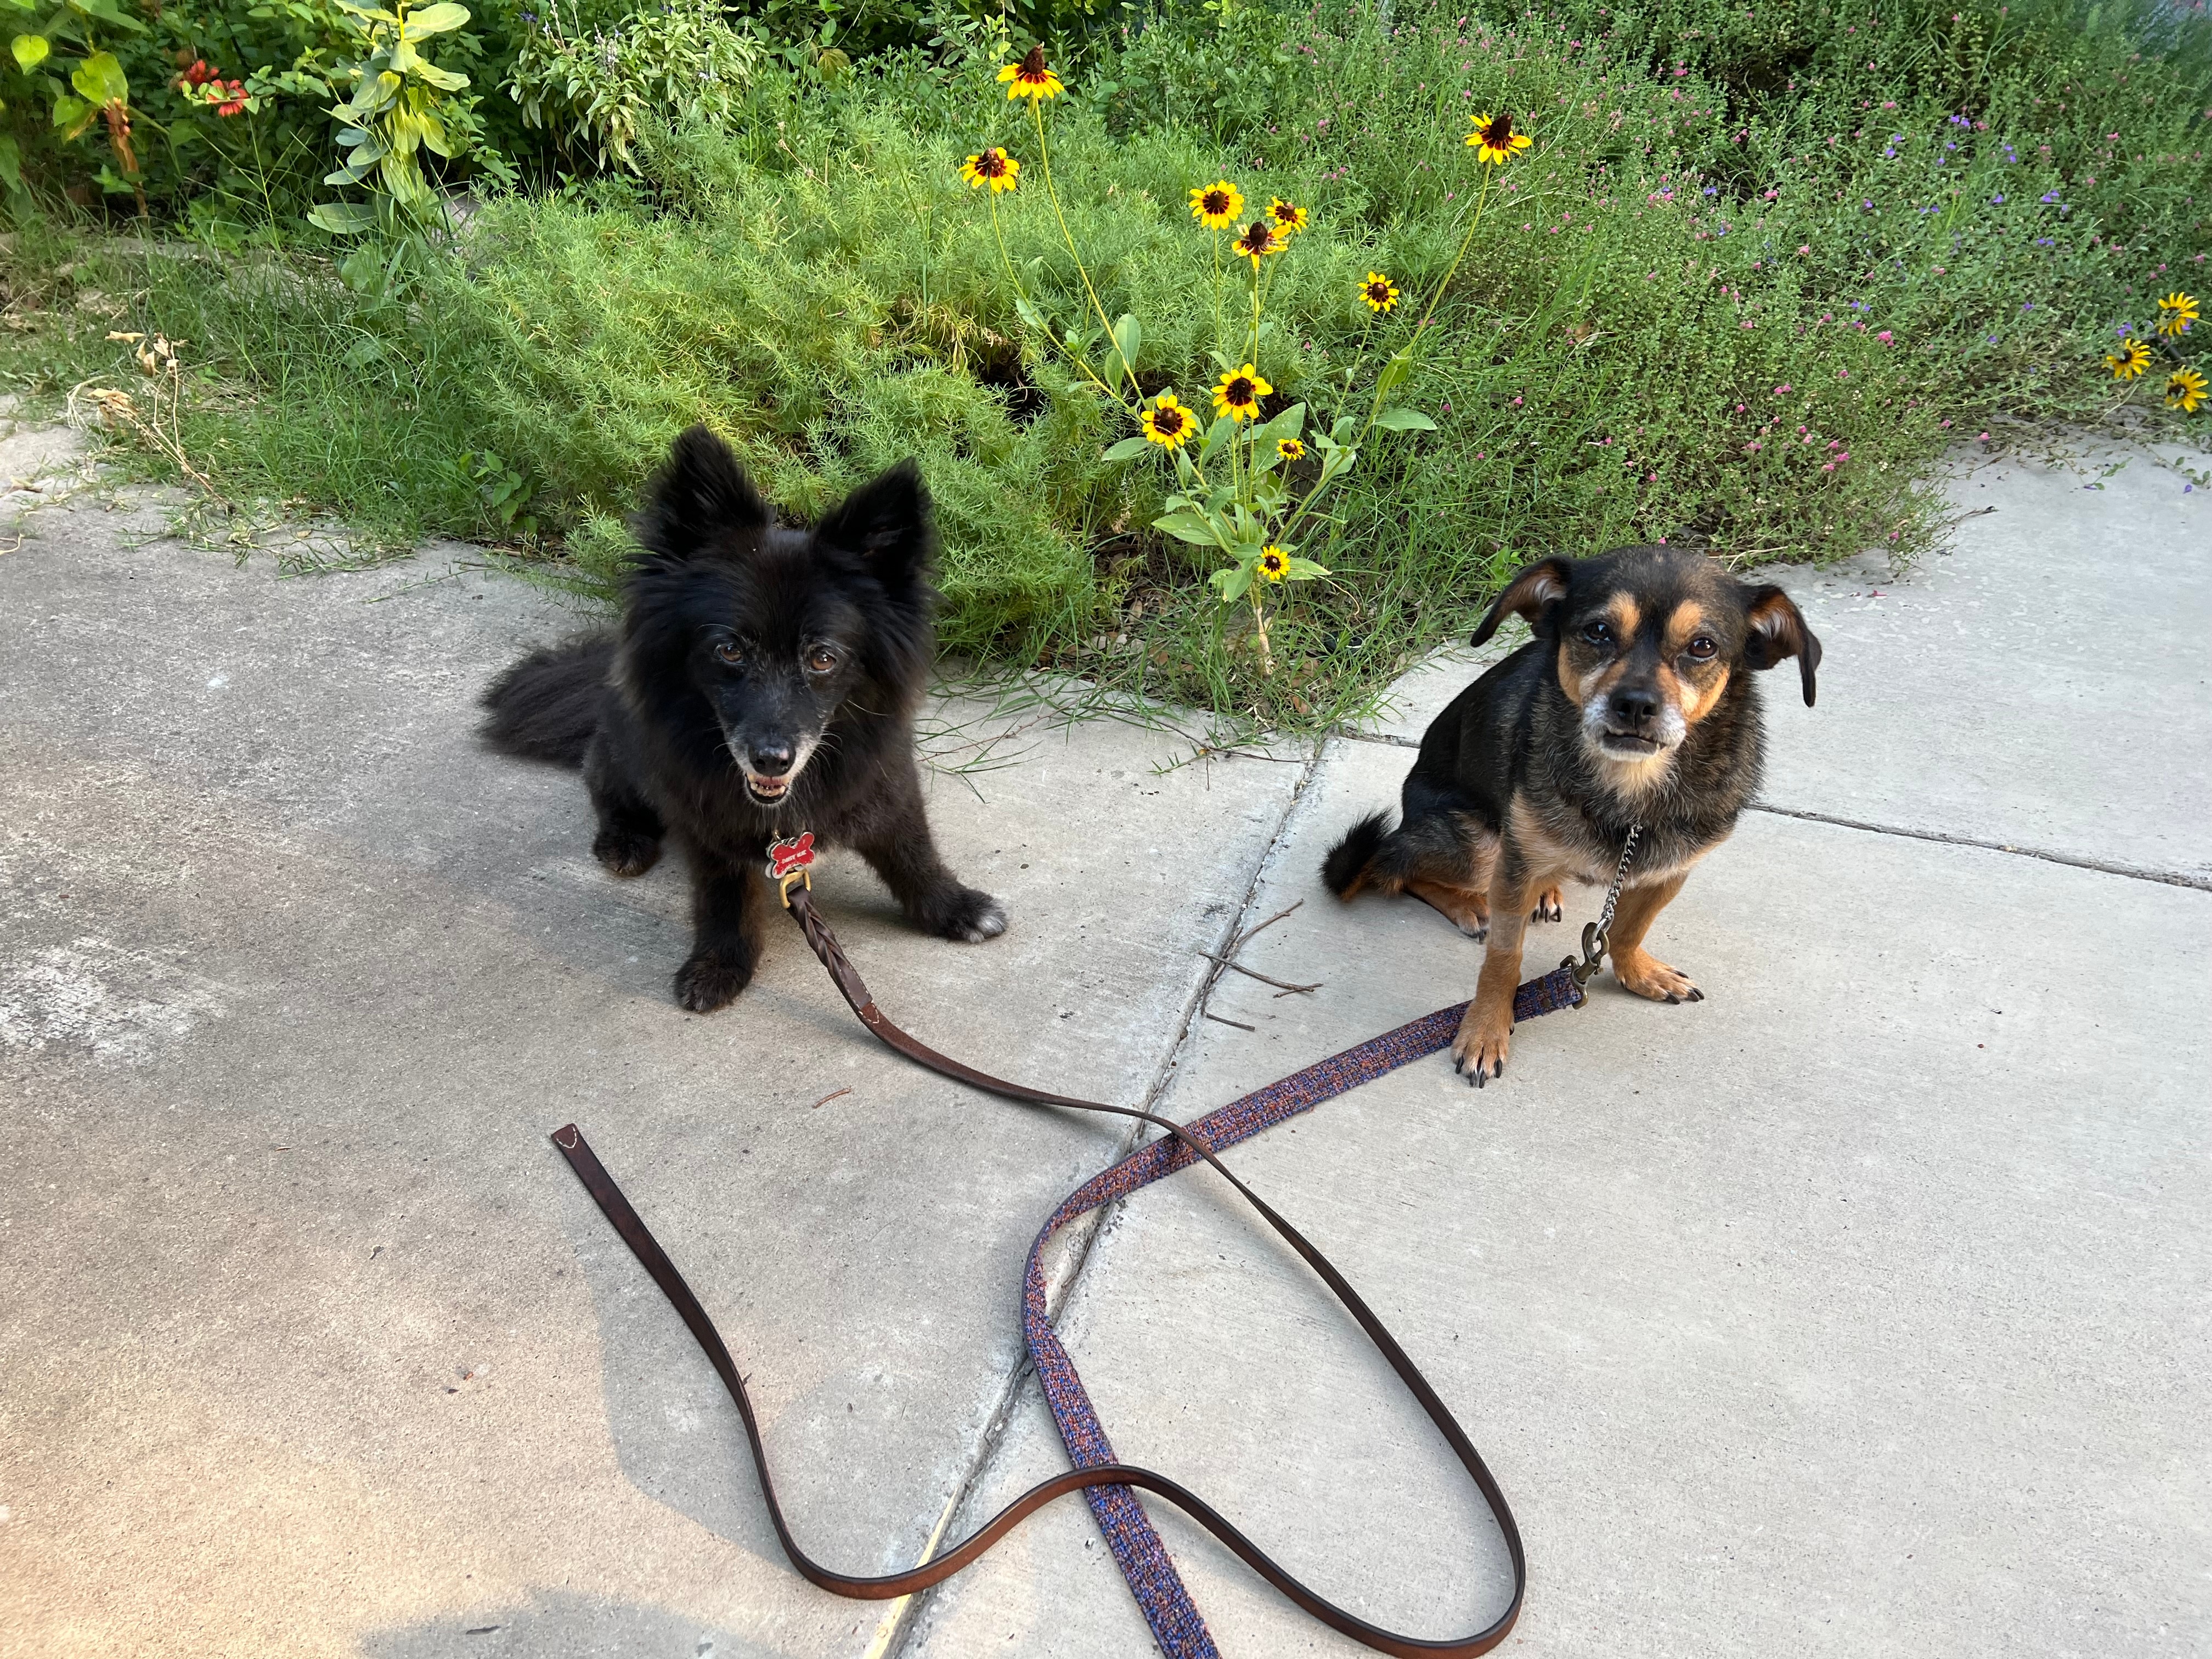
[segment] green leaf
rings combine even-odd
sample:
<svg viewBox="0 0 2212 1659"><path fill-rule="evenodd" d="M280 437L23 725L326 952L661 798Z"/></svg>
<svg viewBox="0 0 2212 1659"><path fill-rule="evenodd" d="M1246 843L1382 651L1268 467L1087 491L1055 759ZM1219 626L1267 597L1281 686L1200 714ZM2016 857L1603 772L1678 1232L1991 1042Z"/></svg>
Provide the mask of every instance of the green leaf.
<svg viewBox="0 0 2212 1659"><path fill-rule="evenodd" d="M1221 538L1209 520L1189 509L1182 509L1154 520L1154 526L1180 539L1194 544L1212 546L1218 545Z"/></svg>
<svg viewBox="0 0 2212 1659"><path fill-rule="evenodd" d="M1025 297L1016 297L1015 305L1018 314L1025 325L1039 331L1050 333L1042 314L1032 302Z"/></svg>
<svg viewBox="0 0 2212 1659"><path fill-rule="evenodd" d="M21 70L27 75L46 58L50 52L50 44L43 35L26 33L15 36L11 42L11 52Z"/></svg>
<svg viewBox="0 0 2212 1659"><path fill-rule="evenodd" d="M11 193L20 191L24 188L21 171L21 152L15 138L5 134L0 134L0 184L3 184Z"/></svg>
<svg viewBox="0 0 2212 1659"><path fill-rule="evenodd" d="M1316 562L1301 557L1292 556L1286 562L1285 580L1306 580L1328 575L1330 572Z"/></svg>
<svg viewBox="0 0 2212 1659"><path fill-rule="evenodd" d="M1233 434L1238 423L1224 415L1216 418L1208 428L1201 442L1200 462L1202 465L1212 454L1220 442Z"/></svg>
<svg viewBox="0 0 2212 1659"><path fill-rule="evenodd" d="M102 107L112 102L128 103L130 86L121 66L112 53L102 51L90 55L73 70L70 78L73 88L91 105Z"/></svg>
<svg viewBox="0 0 2212 1659"><path fill-rule="evenodd" d="M1279 439L1301 437L1307 407L1303 402L1289 407L1260 427L1253 434L1254 453L1258 465L1263 467L1273 465L1279 459L1275 453L1274 445Z"/></svg>
<svg viewBox="0 0 2212 1659"><path fill-rule="evenodd" d="M1385 394L1405 380L1411 374L1413 365L1410 352L1401 349L1386 363L1377 380L1377 394Z"/></svg>
<svg viewBox="0 0 2212 1659"><path fill-rule="evenodd" d="M1224 603L1233 603L1243 598L1250 589L1255 576L1255 562L1245 562L1233 567L1215 571L1209 578L1210 584L1220 589Z"/></svg>
<svg viewBox="0 0 2212 1659"><path fill-rule="evenodd" d="M465 74L441 69L418 58L414 66L414 73L417 77L433 86L447 91L458 91L466 88L470 83L468 76Z"/></svg>
<svg viewBox="0 0 2212 1659"><path fill-rule="evenodd" d="M1374 424L1379 428L1393 431L1437 431L1436 423L1426 415L1411 408L1395 406L1382 410L1376 416Z"/></svg>
<svg viewBox="0 0 2212 1659"><path fill-rule="evenodd" d="M349 203L330 203L317 205L307 215L310 222L333 234L344 235L356 234L374 228L376 217L374 209L368 204Z"/></svg>
<svg viewBox="0 0 2212 1659"><path fill-rule="evenodd" d="M1355 416L1346 415L1339 417L1334 423L1330 435L1335 444L1341 445L1349 443L1358 435L1358 423Z"/></svg>
<svg viewBox="0 0 2212 1659"><path fill-rule="evenodd" d="M71 94L61 94L55 98L52 114L52 125L64 130L64 137L74 138L82 133L93 118L94 106Z"/></svg>
<svg viewBox="0 0 2212 1659"><path fill-rule="evenodd" d="M418 39L449 31L465 26L470 20L471 15L467 8L451 0L441 0L441 3L409 14L404 23L405 33L411 39Z"/></svg>
<svg viewBox="0 0 2212 1659"><path fill-rule="evenodd" d="M106 0L70 0L74 9L135 33L145 33L145 25L137 19L120 10Z"/></svg>
<svg viewBox="0 0 2212 1659"><path fill-rule="evenodd" d="M1149 440L1140 434L1121 441L1107 450L1102 458L1104 462L1117 462L1135 459L1154 447Z"/></svg>
<svg viewBox="0 0 2212 1659"><path fill-rule="evenodd" d="M1113 337L1122 369L1133 386L1136 378L1136 363L1142 340L1142 330L1134 314L1124 313L1114 325Z"/></svg>

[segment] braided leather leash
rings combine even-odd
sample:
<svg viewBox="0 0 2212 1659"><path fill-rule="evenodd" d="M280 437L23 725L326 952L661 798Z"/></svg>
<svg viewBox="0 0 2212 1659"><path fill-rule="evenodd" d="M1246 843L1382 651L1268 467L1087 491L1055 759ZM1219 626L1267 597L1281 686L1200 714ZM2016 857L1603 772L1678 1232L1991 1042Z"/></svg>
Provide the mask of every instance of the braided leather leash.
<svg viewBox="0 0 2212 1659"><path fill-rule="evenodd" d="M957 1546L904 1572L872 1577L837 1573L802 1550L780 1505L744 1379L697 1297L572 1122L553 1133L554 1143L695 1336L738 1407L775 1532L798 1572L821 1589L856 1599L895 1599L937 1584L973 1564L1030 1513L1074 1490L1084 1494L1163 1652L1171 1659L1219 1659L1212 1635L1133 1489L1150 1490L1174 1504L1301 1609L1332 1629L1384 1654L1469 1659L1493 1650L1512 1629L1526 1595L1526 1552L1506 1499L1472 1442L1402 1346L1324 1255L1219 1161L1218 1151L1450 1043L1468 1004L1454 1005L1345 1050L1186 1125L1137 1109L1066 1097L994 1077L934 1051L884 1015L811 899L811 835L772 847L769 875L842 996L872 1032L901 1054L942 1075L1011 1100L1130 1117L1157 1126L1164 1134L1084 1184L1053 1212L1030 1249L1024 1279L1023 1322L1026 1345L1074 1468L1022 1493ZM1048 1317L1042 1252L1050 1237L1076 1218L1201 1160L1215 1170L1324 1281L1391 1365L1484 1496L1508 1550L1514 1586L1507 1608L1488 1626L1468 1637L1432 1640L1405 1636L1371 1624L1326 1600L1285 1570L1206 1502L1164 1474L1119 1462L1085 1389ZM1580 1004L1606 946L1602 927L1584 941L1586 955L1517 988L1516 1022ZM1607 900L1607 920L1635 845L1632 832Z"/></svg>

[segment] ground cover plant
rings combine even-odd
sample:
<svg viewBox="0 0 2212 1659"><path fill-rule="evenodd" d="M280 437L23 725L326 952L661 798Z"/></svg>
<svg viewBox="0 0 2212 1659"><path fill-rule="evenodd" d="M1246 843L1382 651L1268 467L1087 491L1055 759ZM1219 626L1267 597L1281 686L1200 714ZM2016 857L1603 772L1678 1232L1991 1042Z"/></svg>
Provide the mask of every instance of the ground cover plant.
<svg viewBox="0 0 2212 1659"><path fill-rule="evenodd" d="M125 333L179 343L182 447L226 495L332 511L396 542L430 531L490 539L585 583L603 582L624 554L620 514L675 431L703 419L732 440L774 496L804 514L902 455L919 454L944 518L946 643L971 658L1071 670L1109 690L1180 697L1261 724L1317 726L1341 718L1418 647L1457 631L1506 570L1529 556L1668 537L1741 563L1928 545L1938 527L1928 470L1944 447L2009 422L2203 421L2193 303L2203 289L2211 92L2203 6L1719 4L1469 9L1462 5L1218 7L1054 39L1049 129L1000 76L1030 43L940 18L926 44L846 60L763 46L690 110L563 118L520 175L402 280L337 268L349 249L270 210L269 241L103 242L40 210L16 213L0 374L35 395L135 372ZM1144 413L1177 406L1211 421L1226 373L1251 368L1238 492L1212 504L1181 471L1203 452L1146 440ZM1332 463L1312 411L1367 413L1394 362L1388 401L1409 418L1366 432L1291 538L1297 592L1268 582L1264 489L1302 501ZM1194 218L1192 192L1219 185L1304 216L1256 268L1264 315L1215 278L1230 234ZM539 121L591 108L588 10L491 80L536 88ZM1468 142L1481 114L1532 141L1492 167ZM1218 509L1233 547L1177 534L1176 514Z"/></svg>

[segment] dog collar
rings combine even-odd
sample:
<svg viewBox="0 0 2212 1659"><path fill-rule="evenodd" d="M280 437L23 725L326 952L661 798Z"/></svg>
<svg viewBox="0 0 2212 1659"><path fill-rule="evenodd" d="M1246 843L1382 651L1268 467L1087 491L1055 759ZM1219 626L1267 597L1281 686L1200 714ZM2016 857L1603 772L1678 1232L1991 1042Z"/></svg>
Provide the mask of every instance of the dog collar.
<svg viewBox="0 0 2212 1659"><path fill-rule="evenodd" d="M811 890L811 866L814 860L816 839L811 831L804 831L793 837L778 840L769 846L766 873L770 881L777 884L780 899L786 908L791 906L790 892L793 884L803 884Z"/></svg>

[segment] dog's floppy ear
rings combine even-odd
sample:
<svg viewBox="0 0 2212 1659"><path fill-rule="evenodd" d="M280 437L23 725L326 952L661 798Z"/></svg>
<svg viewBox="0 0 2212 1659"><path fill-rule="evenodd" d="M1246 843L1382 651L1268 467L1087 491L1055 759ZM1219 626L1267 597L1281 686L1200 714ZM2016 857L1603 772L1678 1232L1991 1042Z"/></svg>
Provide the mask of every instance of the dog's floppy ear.
<svg viewBox="0 0 2212 1659"><path fill-rule="evenodd" d="M1765 670L1793 655L1798 658L1804 703L1809 708L1814 704L1816 686L1815 673L1822 655L1822 647L1785 591L1778 586L1766 585L1752 591L1747 601L1747 635L1745 658L1753 668Z"/></svg>
<svg viewBox="0 0 2212 1659"><path fill-rule="evenodd" d="M1478 627L1469 641L1480 647L1495 634L1507 612L1519 614L1534 629L1548 611L1566 597L1571 579L1572 561L1555 555L1526 567L1515 576Z"/></svg>
<svg viewBox="0 0 2212 1659"><path fill-rule="evenodd" d="M656 477L636 526L641 543L653 551L674 560L690 559L727 532L763 529L769 520L769 510L727 444L702 424L687 429L675 441L669 461Z"/></svg>
<svg viewBox="0 0 2212 1659"><path fill-rule="evenodd" d="M890 590L898 591L924 574L934 550L932 507L916 462L910 459L895 465L854 491L815 528L816 540L860 556L870 572Z"/></svg>

